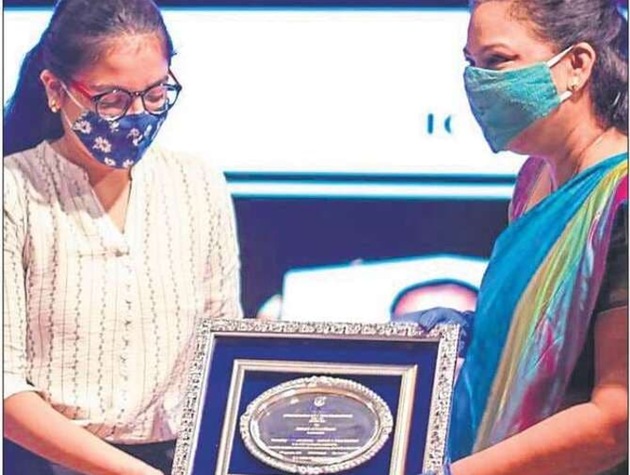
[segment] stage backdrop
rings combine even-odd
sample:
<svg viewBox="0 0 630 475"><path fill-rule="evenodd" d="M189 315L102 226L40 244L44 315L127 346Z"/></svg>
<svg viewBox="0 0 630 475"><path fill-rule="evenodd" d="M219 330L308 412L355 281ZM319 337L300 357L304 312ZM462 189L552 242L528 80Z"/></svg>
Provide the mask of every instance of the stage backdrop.
<svg viewBox="0 0 630 475"><path fill-rule="evenodd" d="M224 4L162 7L177 50L172 68L185 89L157 140L165 147L196 152L226 172L235 201L242 255L243 305L250 317L275 294L271 313L282 311L279 296L286 290L293 318L308 314L314 301L327 302L317 310L325 318L382 319L397 288L392 281L408 287L412 280L455 279L477 287L493 242L506 223L507 204L522 157L506 153L495 155L490 151L470 113L462 85L463 59L468 12L465 8L425 8L426 2L382 2L308 2L228 2ZM10 97L24 53L35 44L49 19L50 7L4 9L4 98ZM336 293L330 288L331 279L339 279ZM371 278L360 278L362 265ZM368 316L365 308L380 308Z"/></svg>

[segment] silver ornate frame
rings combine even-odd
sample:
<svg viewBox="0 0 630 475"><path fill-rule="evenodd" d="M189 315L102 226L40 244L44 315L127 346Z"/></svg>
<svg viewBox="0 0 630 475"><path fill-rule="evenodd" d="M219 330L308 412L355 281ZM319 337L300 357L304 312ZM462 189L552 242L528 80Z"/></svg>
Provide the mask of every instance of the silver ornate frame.
<svg viewBox="0 0 630 475"><path fill-rule="evenodd" d="M438 342L438 349L423 463L423 471L436 471L443 465L457 355L459 328L455 325L439 325L427 332L417 325L408 323L395 323L373 324L323 322L312 323L300 322L269 322L250 319L236 320L205 320L199 327L189 377L188 387L184 402L180 429L175 452L172 475L192 475L194 452L196 448L200 424L201 405L205 399L207 384L207 380L215 344L215 337L223 335L257 337L301 338L306 337L328 339L352 339L398 341L404 342L422 340L430 342ZM219 472L205 475L239 475L227 473L226 468L219 468ZM225 426L221 434L226 435Z"/></svg>

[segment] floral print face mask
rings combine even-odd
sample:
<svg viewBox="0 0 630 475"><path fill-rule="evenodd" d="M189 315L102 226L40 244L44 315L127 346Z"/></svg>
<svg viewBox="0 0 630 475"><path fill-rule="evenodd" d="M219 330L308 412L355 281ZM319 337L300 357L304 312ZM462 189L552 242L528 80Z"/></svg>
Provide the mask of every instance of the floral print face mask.
<svg viewBox="0 0 630 475"><path fill-rule="evenodd" d="M116 120L106 120L93 111L85 109L72 124L62 109L62 114L67 123L90 153L94 159L112 168L129 169L141 159L155 138L160 128L167 116L166 112L160 115L154 115L145 111L138 114L128 114ZM65 89L69 96L79 107L84 107Z"/></svg>

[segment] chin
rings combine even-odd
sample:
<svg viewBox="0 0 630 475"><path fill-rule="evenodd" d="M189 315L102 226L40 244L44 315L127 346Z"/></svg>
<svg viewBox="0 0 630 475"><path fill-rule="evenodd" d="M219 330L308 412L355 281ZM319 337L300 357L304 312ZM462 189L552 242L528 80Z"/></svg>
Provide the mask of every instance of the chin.
<svg viewBox="0 0 630 475"><path fill-rule="evenodd" d="M507 151L521 155L530 155L534 154L533 149L530 143L524 141L519 139L520 140L515 140L509 143L505 150Z"/></svg>
<svg viewBox="0 0 630 475"><path fill-rule="evenodd" d="M539 123L535 123L516 137L507 145L506 150L517 154L526 155L535 155L540 153L541 149L541 142L545 143L545 138L543 133L544 129L539 126Z"/></svg>
<svg viewBox="0 0 630 475"><path fill-rule="evenodd" d="M558 142L558 120L554 119L557 116L555 112L548 116L537 120L524 130L507 145L506 150L515 153L523 155L545 155L546 150L548 153L549 147Z"/></svg>

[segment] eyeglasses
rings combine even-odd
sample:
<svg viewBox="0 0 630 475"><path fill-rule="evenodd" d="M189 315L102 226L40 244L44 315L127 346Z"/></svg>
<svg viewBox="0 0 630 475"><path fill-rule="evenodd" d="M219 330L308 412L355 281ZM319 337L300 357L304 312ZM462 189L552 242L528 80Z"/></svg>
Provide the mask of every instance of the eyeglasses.
<svg viewBox="0 0 630 475"><path fill-rule="evenodd" d="M169 69L169 79L165 82L153 85L143 91L130 92L122 88L117 88L101 93L94 95L90 93L86 85L74 80L69 81L71 86L75 88L93 103L95 108L96 113L104 119L110 121L118 120L126 114L136 97L140 97L144 108L147 112L153 115L160 115L172 108L176 101L182 88L181 84L177 80L173 73ZM174 82L167 82L170 80Z"/></svg>

